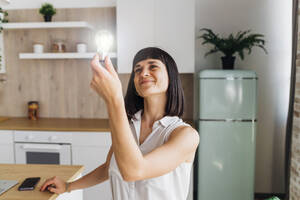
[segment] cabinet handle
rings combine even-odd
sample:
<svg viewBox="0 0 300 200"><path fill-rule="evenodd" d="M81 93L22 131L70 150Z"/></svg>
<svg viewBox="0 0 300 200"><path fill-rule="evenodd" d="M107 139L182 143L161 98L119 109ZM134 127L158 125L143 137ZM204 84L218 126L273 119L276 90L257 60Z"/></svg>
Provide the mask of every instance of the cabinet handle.
<svg viewBox="0 0 300 200"><path fill-rule="evenodd" d="M57 150L61 149L61 146L59 145L54 145L56 146L52 145L31 145L25 144L27 145L22 145L22 148L25 149L40 149L53 150Z"/></svg>

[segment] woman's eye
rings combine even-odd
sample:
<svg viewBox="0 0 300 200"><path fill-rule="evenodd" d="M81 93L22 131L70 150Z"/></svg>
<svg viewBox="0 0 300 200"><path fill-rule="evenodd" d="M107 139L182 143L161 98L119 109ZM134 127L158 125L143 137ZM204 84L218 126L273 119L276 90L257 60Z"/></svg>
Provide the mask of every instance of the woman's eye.
<svg viewBox="0 0 300 200"><path fill-rule="evenodd" d="M151 64L150 69L154 69L158 67L156 65L152 65Z"/></svg>
<svg viewBox="0 0 300 200"><path fill-rule="evenodd" d="M141 68L136 68L134 71L134 73L138 73L141 72Z"/></svg>

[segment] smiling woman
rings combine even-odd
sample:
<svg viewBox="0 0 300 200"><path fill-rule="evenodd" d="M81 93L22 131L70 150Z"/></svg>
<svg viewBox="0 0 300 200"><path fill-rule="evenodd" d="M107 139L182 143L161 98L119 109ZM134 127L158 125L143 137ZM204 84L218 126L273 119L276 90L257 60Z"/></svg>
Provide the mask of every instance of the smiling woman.
<svg viewBox="0 0 300 200"><path fill-rule="evenodd" d="M139 110L143 108L144 104L143 98L138 94L138 90L139 86L134 86L136 85L135 80L139 78L143 80L143 77L139 76L142 72L142 64L147 63L148 69L149 67L148 73L152 72L149 74L142 74L150 77L144 80L148 80L153 77L159 76L157 72L158 70L159 72L163 71L163 77L157 77L158 81L163 81L167 82L167 86L166 95L168 96L167 101L166 110L166 114L180 116L182 116L184 108L184 94L176 63L172 57L166 52L158 48L149 47L141 50L137 53L133 61L133 67L130 79L128 84L127 93L125 97L125 102L127 115L129 119ZM145 68L143 73L147 72Z"/></svg>
<svg viewBox="0 0 300 200"><path fill-rule="evenodd" d="M184 103L183 92L176 64L172 57L164 51L158 48L151 47L140 50L134 58L132 71L125 100L123 99L121 82L109 58L105 57L104 68L99 61L99 55L95 56L91 63L93 74L91 86L105 101L109 115L112 141L112 146L107 156L106 162L89 174L76 181L67 184L55 177L46 181L42 187L42 191L49 185L54 184L55 188L50 187L50 191L58 193L88 187L102 182L109 179L112 187L112 195L114 200L129 200L133 199L154 200L164 200L168 199L177 200L183 200L187 198L190 180L190 174L195 154L199 141L198 133L189 125L182 121L183 107Z"/></svg>

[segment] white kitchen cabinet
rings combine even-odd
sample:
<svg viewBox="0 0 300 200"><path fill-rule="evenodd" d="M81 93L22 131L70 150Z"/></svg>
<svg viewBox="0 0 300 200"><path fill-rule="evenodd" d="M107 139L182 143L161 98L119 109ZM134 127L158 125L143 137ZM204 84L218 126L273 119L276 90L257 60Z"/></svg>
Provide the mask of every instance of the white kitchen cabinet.
<svg viewBox="0 0 300 200"><path fill-rule="evenodd" d="M72 149L73 165L84 165L85 169L82 175L85 175L104 163L106 161L106 157L109 151L110 145L111 147L111 142L110 133L104 132L79 132L77 133L73 133ZM111 190L110 186L109 181L105 182L89 188L84 189L83 192L84 200L104 200L111 199Z"/></svg>
<svg viewBox="0 0 300 200"><path fill-rule="evenodd" d="M185 1L181 0L155 0L154 25L155 23L154 31L154 35L155 45L165 50L174 58L180 73L194 73L194 64L195 34L195 0L189 0Z"/></svg>
<svg viewBox="0 0 300 200"><path fill-rule="evenodd" d="M129 0L127 1L117 0L117 14L118 56L118 69L119 73L131 73L133 58L137 51L145 47L152 46L156 46L170 53L176 62L180 73L194 73L194 54L195 32L195 1L193 0L186 1L178 0Z"/></svg>
<svg viewBox="0 0 300 200"><path fill-rule="evenodd" d="M13 164L14 164L14 158L13 141L13 131L5 130L1 130L0 133L0 163Z"/></svg>
<svg viewBox="0 0 300 200"><path fill-rule="evenodd" d="M154 16L153 18L154 10L154 0L117 0L117 41L118 73L131 73L132 67L132 63L134 56L137 52L139 50L145 47L151 46L155 46L154 39L154 30L153 32L154 24Z"/></svg>

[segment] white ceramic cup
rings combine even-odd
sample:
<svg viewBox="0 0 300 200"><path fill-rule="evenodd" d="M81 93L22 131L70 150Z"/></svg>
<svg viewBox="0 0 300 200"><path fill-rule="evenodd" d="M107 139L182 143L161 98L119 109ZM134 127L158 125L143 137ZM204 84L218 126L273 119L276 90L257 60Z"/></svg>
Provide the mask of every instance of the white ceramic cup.
<svg viewBox="0 0 300 200"><path fill-rule="evenodd" d="M43 53L43 45L41 44L34 44L33 47L33 52L36 53Z"/></svg>
<svg viewBox="0 0 300 200"><path fill-rule="evenodd" d="M78 43L77 46L77 52L82 53L86 52L87 50L87 45L84 43Z"/></svg>

